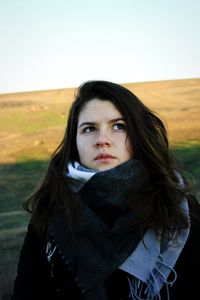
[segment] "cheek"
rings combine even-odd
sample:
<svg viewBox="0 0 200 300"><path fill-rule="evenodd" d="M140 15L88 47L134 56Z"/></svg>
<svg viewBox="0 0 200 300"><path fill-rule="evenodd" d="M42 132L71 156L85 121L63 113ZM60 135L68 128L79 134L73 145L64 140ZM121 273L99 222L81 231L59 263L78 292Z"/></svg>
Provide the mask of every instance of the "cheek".
<svg viewBox="0 0 200 300"><path fill-rule="evenodd" d="M81 137L77 137L76 142L77 149L79 157L80 160L85 157L85 155L88 151L87 147L87 143L85 143Z"/></svg>

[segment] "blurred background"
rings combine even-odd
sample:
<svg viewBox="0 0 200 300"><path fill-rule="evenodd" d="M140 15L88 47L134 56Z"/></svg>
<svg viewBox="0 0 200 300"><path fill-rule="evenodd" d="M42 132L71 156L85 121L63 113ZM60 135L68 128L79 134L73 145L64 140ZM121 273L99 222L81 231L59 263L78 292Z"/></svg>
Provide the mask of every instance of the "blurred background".
<svg viewBox="0 0 200 300"><path fill-rule="evenodd" d="M181 162L183 170L193 186L200 201L200 62L200 1L170 0L166 2L159 0L127 0L111 1L45 0L0 0L0 7L0 164L0 299L5 300L10 298L19 254L29 217L22 209L22 203L37 185L48 164L49 158L60 142L64 131L69 107L73 100L76 87L86 80L95 79L110 80L124 85L131 90L148 106L160 116L167 128L172 151Z"/></svg>

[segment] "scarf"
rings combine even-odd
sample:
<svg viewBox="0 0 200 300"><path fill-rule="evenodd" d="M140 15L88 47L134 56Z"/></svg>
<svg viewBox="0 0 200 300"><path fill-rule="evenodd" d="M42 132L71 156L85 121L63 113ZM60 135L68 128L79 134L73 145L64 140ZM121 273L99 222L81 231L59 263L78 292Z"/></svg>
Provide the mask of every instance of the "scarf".
<svg viewBox="0 0 200 300"><path fill-rule="evenodd" d="M118 267L132 275L132 281L128 277L130 288L130 299L140 299L141 291L144 290L144 282L146 289L146 299L153 299L159 296L159 292L164 283L167 283L167 278L173 267L182 249L189 233L185 234L180 244L174 248L170 246L170 241L166 241L161 245L156 236L154 231L149 228L144 237L145 245L140 239L139 231L137 227L131 228L130 223L138 221L136 215L130 210L127 202L129 188L136 189L140 186L141 179L146 175L144 166L136 160L131 160L110 170L99 172L82 168L79 164L74 165L69 164L65 177L74 178L69 187L79 195L81 203L81 217L83 222L81 227L77 224L75 231L75 236L79 238L74 241L69 233L66 236L66 230L67 226L64 214L61 210L52 226L52 237L64 260L71 270L83 294L81 299L86 300L107 300L104 280L115 271ZM160 252L164 245L166 245L164 255ZM171 262L170 257L174 257Z"/></svg>

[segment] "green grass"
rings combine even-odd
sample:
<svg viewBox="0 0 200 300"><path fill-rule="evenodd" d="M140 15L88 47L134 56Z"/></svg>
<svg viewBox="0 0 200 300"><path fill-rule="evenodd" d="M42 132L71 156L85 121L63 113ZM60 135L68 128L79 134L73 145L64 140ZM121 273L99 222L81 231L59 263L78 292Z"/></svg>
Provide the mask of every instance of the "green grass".
<svg viewBox="0 0 200 300"><path fill-rule="evenodd" d="M0 230L8 229L12 229L24 227L26 226L29 220L29 215L26 213L22 211L16 211L12 213L4 213L0 214Z"/></svg>
<svg viewBox="0 0 200 300"><path fill-rule="evenodd" d="M6 164L0 165L0 191L1 189L0 198L0 213L5 212L10 212L18 210L22 210L22 203L28 195L32 192L40 178L43 172L46 165L46 161L37 161L26 161L19 162L15 164Z"/></svg>
<svg viewBox="0 0 200 300"><path fill-rule="evenodd" d="M15 279L18 260L21 247L24 237L26 231L24 227L23 228L8 230L5 231L1 230L0 233L0 256L1 260L0 265L0 299L3 300L8 300L10 299L13 288L14 279Z"/></svg>
<svg viewBox="0 0 200 300"><path fill-rule="evenodd" d="M10 164L0 165L0 191L1 189L0 198L0 229L6 228L6 229L23 226L27 220L27 216L20 214L12 214L12 212L18 211L22 211L22 203L31 193L33 191L40 180L47 166L47 159L39 160L40 153L35 153L32 152L28 153L22 153L15 164ZM179 159L182 165L184 172L189 179L194 183L198 199L200 202L200 143L185 143L172 148L175 157ZM7 215L1 217L1 213L10 213L10 217ZM34 160L30 159L35 156Z"/></svg>
<svg viewBox="0 0 200 300"><path fill-rule="evenodd" d="M59 105L53 104L55 105L51 105L51 109L44 109L36 111L31 112L25 108L24 109L12 108L0 111L0 128L2 128L2 132L5 132L9 134L28 133L36 133L47 128L52 127L63 125L66 125L66 112L67 110L66 105Z"/></svg>
<svg viewBox="0 0 200 300"><path fill-rule="evenodd" d="M184 173L194 187L197 195L197 198L200 202L200 142L194 141L196 142L186 142L176 146L172 147L173 153L174 155L180 162Z"/></svg>

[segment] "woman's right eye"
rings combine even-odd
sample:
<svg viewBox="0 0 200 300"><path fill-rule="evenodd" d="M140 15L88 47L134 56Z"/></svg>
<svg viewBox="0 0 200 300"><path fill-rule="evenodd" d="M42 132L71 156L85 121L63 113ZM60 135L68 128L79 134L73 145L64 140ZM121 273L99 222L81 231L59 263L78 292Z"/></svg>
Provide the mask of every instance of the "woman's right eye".
<svg viewBox="0 0 200 300"><path fill-rule="evenodd" d="M83 129L83 133L88 133L93 132L97 129L93 126L88 126L84 128Z"/></svg>

